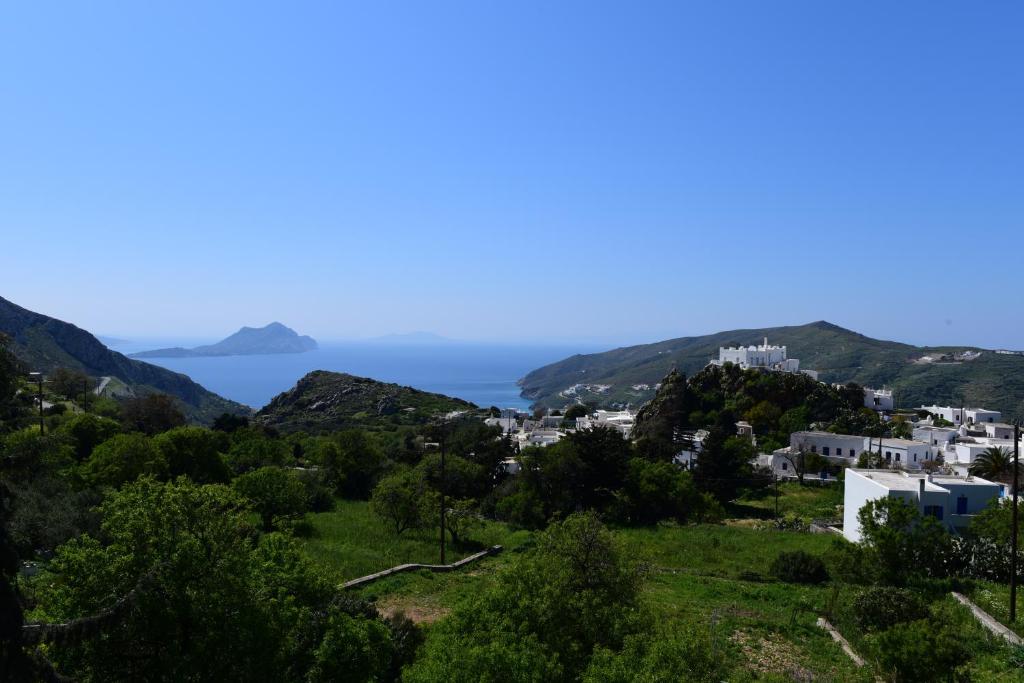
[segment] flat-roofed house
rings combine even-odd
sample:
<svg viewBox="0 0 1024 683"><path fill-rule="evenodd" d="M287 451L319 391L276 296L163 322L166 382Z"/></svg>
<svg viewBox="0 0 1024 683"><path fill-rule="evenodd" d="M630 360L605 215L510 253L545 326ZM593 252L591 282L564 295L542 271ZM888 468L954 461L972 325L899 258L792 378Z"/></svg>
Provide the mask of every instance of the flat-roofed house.
<svg viewBox="0 0 1024 683"><path fill-rule="evenodd" d="M843 535L852 542L859 542L862 537L858 514L867 502L888 497L901 499L918 509L921 514L933 516L955 532L965 529L973 517L985 509L992 500L1002 497L1005 493L1003 485L976 477L963 477L940 475L932 475L885 470L867 470L850 468L846 470L844 484L844 516Z"/></svg>

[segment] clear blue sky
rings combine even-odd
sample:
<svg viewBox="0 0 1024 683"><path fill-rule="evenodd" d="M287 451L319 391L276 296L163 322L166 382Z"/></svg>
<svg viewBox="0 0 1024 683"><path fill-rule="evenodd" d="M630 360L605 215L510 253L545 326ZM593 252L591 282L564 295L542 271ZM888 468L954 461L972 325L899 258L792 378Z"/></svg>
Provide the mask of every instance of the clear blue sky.
<svg viewBox="0 0 1024 683"><path fill-rule="evenodd" d="M874 336L917 342L1023 347L1021 238L1024 234L1024 4L1017 2L407 2L247 2L21 3L5 6L0 31L0 296L104 334L220 337L243 325L277 320L325 340L423 329L459 338L641 341L734 328L828 320Z"/></svg>

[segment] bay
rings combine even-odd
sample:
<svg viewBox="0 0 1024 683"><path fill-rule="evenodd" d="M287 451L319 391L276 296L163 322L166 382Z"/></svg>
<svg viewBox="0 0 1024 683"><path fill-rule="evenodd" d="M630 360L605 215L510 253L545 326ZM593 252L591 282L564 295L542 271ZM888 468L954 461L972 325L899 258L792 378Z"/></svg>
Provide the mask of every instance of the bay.
<svg viewBox="0 0 1024 683"><path fill-rule="evenodd" d="M483 407L528 409L531 401L521 397L516 381L530 371L577 353L586 353L601 350L595 347L540 345L512 345L477 343L404 344L360 342L324 343L318 350L303 353L192 358L150 358L145 361L185 374L208 389L225 397L256 408L262 407L276 395L293 387L300 378L312 370L325 370L348 373L461 398ZM162 348L158 339L110 345L114 350L129 353L149 348Z"/></svg>

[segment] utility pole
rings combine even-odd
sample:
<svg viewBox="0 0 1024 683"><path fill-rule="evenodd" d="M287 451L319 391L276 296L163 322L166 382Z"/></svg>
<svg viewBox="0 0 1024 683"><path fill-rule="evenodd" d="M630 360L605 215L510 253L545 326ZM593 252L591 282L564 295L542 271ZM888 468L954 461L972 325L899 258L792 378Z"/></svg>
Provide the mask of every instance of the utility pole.
<svg viewBox="0 0 1024 683"><path fill-rule="evenodd" d="M1016 617L1016 596L1018 565L1018 504L1017 499L1018 491L1020 435L1020 421L1018 418L1014 424L1014 461L1012 499L1012 524L1011 557L1009 621L1014 624Z"/></svg>
<svg viewBox="0 0 1024 683"><path fill-rule="evenodd" d="M446 510L445 505L446 461L446 424L442 423L440 442L441 448L441 469L440 492L440 564L446 564L445 549L446 551L445 524L445 514Z"/></svg>
<svg viewBox="0 0 1024 683"><path fill-rule="evenodd" d="M37 394L40 432L40 435L43 435L44 431L43 395L42 385L43 381L43 376L41 372L31 372L29 377L33 377L37 380L38 386L38 396Z"/></svg>
<svg viewBox="0 0 1024 683"><path fill-rule="evenodd" d="M779 515L779 489L778 474L773 472L774 477L775 491L775 518L778 519Z"/></svg>

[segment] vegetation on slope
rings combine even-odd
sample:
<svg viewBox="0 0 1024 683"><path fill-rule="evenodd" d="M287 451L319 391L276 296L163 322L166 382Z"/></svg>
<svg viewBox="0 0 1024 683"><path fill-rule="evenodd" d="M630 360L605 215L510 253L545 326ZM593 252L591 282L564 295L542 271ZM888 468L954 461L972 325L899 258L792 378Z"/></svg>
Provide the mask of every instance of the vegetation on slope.
<svg viewBox="0 0 1024 683"><path fill-rule="evenodd" d="M129 358L109 349L91 334L73 325L20 307L0 297L0 332L11 338L11 349L28 369L48 373L60 368L82 371L93 377L111 376L127 385L127 394L141 397L153 393L166 393L178 399L189 420L206 425L223 413L248 415L252 412L247 406L225 399L206 389L185 375Z"/></svg>
<svg viewBox="0 0 1024 683"><path fill-rule="evenodd" d="M314 371L301 378L294 388L277 396L257 413L255 421L285 431L304 430L314 432L323 430L330 431L351 427L394 427L402 425L420 425L453 412L476 410L476 406L470 402L438 394L342 373Z"/></svg>

